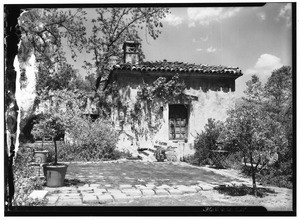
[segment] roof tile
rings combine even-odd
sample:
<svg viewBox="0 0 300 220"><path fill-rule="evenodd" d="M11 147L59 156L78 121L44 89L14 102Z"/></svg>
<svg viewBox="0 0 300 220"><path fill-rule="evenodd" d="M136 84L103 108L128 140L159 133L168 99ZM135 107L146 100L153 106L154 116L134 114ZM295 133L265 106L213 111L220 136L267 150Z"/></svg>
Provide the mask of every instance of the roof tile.
<svg viewBox="0 0 300 220"><path fill-rule="evenodd" d="M237 67L230 67L219 65L211 65L199 64L199 65L180 62L176 61L177 62L169 62L165 60L163 61L158 61L150 62L148 61L135 65L129 63L119 64L113 66L113 70L129 70L150 71L154 71L185 72L190 72L200 73L208 74L206 73L219 74L230 74L238 76L241 76L242 74L241 70Z"/></svg>

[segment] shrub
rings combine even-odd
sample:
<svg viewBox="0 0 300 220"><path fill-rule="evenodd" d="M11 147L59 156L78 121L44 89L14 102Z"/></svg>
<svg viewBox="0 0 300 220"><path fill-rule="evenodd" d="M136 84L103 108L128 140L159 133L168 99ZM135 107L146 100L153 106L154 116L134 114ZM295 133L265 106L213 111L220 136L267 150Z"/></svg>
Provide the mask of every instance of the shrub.
<svg viewBox="0 0 300 220"><path fill-rule="evenodd" d="M226 164L228 168L240 170L238 169L241 169L243 165L242 162L242 156L240 152L233 152L228 155L228 156L225 160L225 164Z"/></svg>
<svg viewBox="0 0 300 220"><path fill-rule="evenodd" d="M46 181L40 179L36 176L34 176L34 168L29 166L29 162L31 162L32 158L32 150L29 148L25 148L24 146L20 146L18 151L16 155L15 161L13 166L14 174L14 182L15 192L14 197L12 202L13 206L27 206L40 205L44 205L46 201L44 200L35 200L28 198L28 197L33 190L40 190Z"/></svg>
<svg viewBox="0 0 300 220"><path fill-rule="evenodd" d="M291 167L291 161L286 162L282 162L278 161L271 166L270 166L262 172L258 174L258 179L262 184L267 185L274 185L280 187L292 188L293 186L292 181L293 175Z"/></svg>
<svg viewBox="0 0 300 220"><path fill-rule="evenodd" d="M209 117L208 122L205 126L205 130L201 132L203 133L197 135L195 142L195 149L196 151L194 157L194 162L198 165L211 165L212 163L212 155L211 150L215 150L217 148L216 143L217 145L217 140L220 134L222 128L222 124L220 121L216 121L210 118Z"/></svg>
<svg viewBox="0 0 300 220"><path fill-rule="evenodd" d="M98 119L93 121L89 118L76 118L74 124L77 125L69 129L69 133L72 144L62 149L65 151L71 151L75 157L80 160L89 161L107 160L118 159L118 155L120 155L116 150L116 144L118 140L118 136L116 132L109 121L102 119Z"/></svg>
<svg viewBox="0 0 300 220"><path fill-rule="evenodd" d="M97 158L92 155L88 156L85 156L90 154L89 151L91 151L86 149L88 148L84 148L73 143L66 143L63 141L59 141L57 142L58 148L58 160L61 161L65 162L78 161L99 161L100 159L99 157ZM46 150L49 152L47 158L48 162L54 161L54 155L53 142L44 142L43 147L42 149L41 147L41 143L28 144L31 145L33 150ZM132 157L131 153L117 150L118 149L114 149L110 156L109 160L114 160L122 158L130 159ZM86 152L81 152L81 151L85 151Z"/></svg>
<svg viewBox="0 0 300 220"><path fill-rule="evenodd" d="M196 160L194 155L190 155L186 156L180 157L180 161L183 162L188 163L193 165L197 165L198 163L198 161Z"/></svg>

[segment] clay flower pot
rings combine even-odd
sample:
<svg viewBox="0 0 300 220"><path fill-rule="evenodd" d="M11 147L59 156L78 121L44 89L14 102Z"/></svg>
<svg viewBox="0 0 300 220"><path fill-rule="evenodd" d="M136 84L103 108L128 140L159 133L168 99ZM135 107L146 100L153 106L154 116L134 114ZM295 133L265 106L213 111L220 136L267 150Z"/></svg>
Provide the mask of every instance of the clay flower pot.
<svg viewBox="0 0 300 220"><path fill-rule="evenodd" d="M34 160L35 162L40 164L42 163L46 163L47 161L47 156L49 152L50 151L45 150L43 151L34 151Z"/></svg>
<svg viewBox="0 0 300 220"><path fill-rule="evenodd" d="M64 181L67 170L68 165L64 164L50 165L48 164L43 166L46 179L46 185L49 187L60 187L64 185Z"/></svg>

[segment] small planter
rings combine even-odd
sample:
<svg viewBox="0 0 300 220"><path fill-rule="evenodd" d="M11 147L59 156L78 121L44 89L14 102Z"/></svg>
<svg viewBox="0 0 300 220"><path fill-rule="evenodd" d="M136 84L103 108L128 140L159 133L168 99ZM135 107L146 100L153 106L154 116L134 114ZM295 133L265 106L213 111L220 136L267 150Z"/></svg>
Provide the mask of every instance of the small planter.
<svg viewBox="0 0 300 220"><path fill-rule="evenodd" d="M165 154L165 150L161 149L157 149L154 153L155 157L158 162L163 162L164 161L166 157Z"/></svg>
<svg viewBox="0 0 300 220"><path fill-rule="evenodd" d="M68 165L64 164L59 164L55 165L44 165L44 172L46 179L46 185L49 187L60 187L64 185L64 181L67 170Z"/></svg>
<svg viewBox="0 0 300 220"><path fill-rule="evenodd" d="M35 162L40 164L48 162L47 161L47 156L49 152L50 151L43 150L45 151L34 151L34 160Z"/></svg>

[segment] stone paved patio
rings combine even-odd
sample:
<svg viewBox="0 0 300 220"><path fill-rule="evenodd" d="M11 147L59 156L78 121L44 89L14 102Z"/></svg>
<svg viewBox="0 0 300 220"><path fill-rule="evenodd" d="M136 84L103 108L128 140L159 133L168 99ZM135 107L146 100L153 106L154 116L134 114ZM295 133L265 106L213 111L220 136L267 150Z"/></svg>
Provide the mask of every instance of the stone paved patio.
<svg viewBox="0 0 300 220"><path fill-rule="evenodd" d="M129 186L125 188L121 187L117 189L109 188L105 188L100 184L87 184L81 187L60 187L56 188L44 187L44 190L49 191L46 197L48 200L47 206L66 206L97 205L115 202L125 202L134 199L134 198L145 197L175 196L187 194L193 194L198 193L202 191L212 190L215 185L211 184L201 184L190 186L179 185L177 186L171 186L165 185L164 187L158 186Z"/></svg>
<svg viewBox="0 0 300 220"><path fill-rule="evenodd" d="M106 176L106 179L99 179L98 173L86 172L87 170L85 166L82 170L74 176L75 172L68 172L66 186L54 188L46 187L42 190L48 191L46 197L48 200L47 206L89 206L113 203L114 202L124 202L132 200L136 198L151 197L182 196L182 195L202 193L200 192L211 190L216 186L221 184L225 185L240 184L251 185L251 183L246 179L230 176L218 174L209 170L211 175L215 175L216 178L206 178L205 172L199 167L187 167L187 172L190 171L194 176L193 180L187 184L183 184L173 179L164 182L152 180L140 182L136 180L140 177L133 178L122 174L122 181L115 176ZM142 167L146 165L141 162L136 162L138 167ZM197 172L193 169L199 169L199 173L204 174L201 176L196 176ZM89 181L85 184L86 176L89 176ZM181 178L180 171L177 177L177 179ZM111 171L110 175L115 175L117 174ZM180 170L180 164L175 165ZM104 170L103 175L108 175ZM121 162L124 165L129 163ZM69 180L73 177L72 181ZM118 180L115 182L112 180ZM126 182L123 180L129 180Z"/></svg>
<svg viewBox="0 0 300 220"><path fill-rule="evenodd" d="M225 182L240 181L239 179L214 172L216 169L206 169L201 167L191 166L186 163L180 162L173 163L169 162L152 162L132 161L121 160L116 161L93 163L70 163L67 172L66 178L69 182L69 185L73 185L96 184L100 183L108 187L112 186L112 187L117 188L124 185L137 185L158 186L166 184L171 186L176 185L196 185L198 181L207 182L217 182L221 184Z"/></svg>

